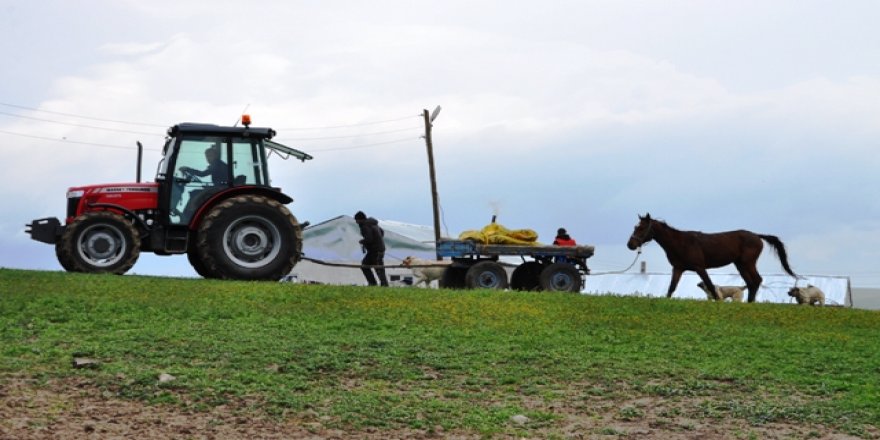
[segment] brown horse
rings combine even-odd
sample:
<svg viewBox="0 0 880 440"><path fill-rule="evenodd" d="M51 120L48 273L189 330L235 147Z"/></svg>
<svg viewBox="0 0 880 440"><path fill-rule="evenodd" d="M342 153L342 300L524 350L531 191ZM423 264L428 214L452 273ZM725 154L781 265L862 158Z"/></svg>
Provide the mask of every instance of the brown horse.
<svg viewBox="0 0 880 440"><path fill-rule="evenodd" d="M705 269L721 267L733 263L749 288L748 302L754 302L758 289L762 282L762 278L757 270L756 264L763 248L762 238L773 247L785 271L793 277L797 277L788 265L785 247L778 237L770 235L762 235L744 230L731 231L718 233L704 233L697 231L680 231L659 220L652 219L648 213L645 217L639 216L639 221L627 244L631 251L654 239L663 249L673 269L671 282L666 297L671 297L684 271L689 270L696 272L712 293L716 290Z"/></svg>

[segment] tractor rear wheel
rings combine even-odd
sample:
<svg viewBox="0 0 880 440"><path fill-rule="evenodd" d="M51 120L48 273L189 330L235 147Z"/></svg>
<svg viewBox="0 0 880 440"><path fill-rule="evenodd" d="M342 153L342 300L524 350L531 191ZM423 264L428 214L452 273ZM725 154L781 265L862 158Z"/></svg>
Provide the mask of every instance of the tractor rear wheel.
<svg viewBox="0 0 880 440"><path fill-rule="evenodd" d="M542 290L551 291L580 292L582 285L582 281L580 273L573 265L566 263L553 263L544 268L540 275L540 283Z"/></svg>
<svg viewBox="0 0 880 440"><path fill-rule="evenodd" d="M215 276L210 272L208 270L199 258L195 247L191 246L187 253L187 259L198 275L202 276L204 278L218 278Z"/></svg>
<svg viewBox="0 0 880 440"><path fill-rule="evenodd" d="M475 264L468 269L465 278L465 283L468 288L503 289L508 288L508 283L507 274L504 268L499 264L493 261L482 261Z"/></svg>
<svg viewBox="0 0 880 440"><path fill-rule="evenodd" d="M289 273L300 258L302 246L302 232L298 222L285 206L273 199L255 195L241 195L224 200L210 210L198 227L195 257L208 275L219 278L247 280L278 280Z"/></svg>
<svg viewBox="0 0 880 440"><path fill-rule="evenodd" d="M108 211L95 211L83 214L72 221L65 229L61 237L60 246L55 249L60 262L65 269L76 272L124 274L134 265L139 256L141 243L139 235L132 223L122 216Z"/></svg>

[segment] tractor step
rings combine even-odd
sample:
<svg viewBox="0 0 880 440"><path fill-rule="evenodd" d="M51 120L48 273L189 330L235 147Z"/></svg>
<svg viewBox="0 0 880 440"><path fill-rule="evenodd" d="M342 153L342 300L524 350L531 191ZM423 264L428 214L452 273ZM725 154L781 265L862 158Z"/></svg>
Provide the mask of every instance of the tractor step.
<svg viewBox="0 0 880 440"><path fill-rule="evenodd" d="M172 228L165 231L164 250L168 253L182 253L187 251L188 247L188 241L190 234L189 230L185 228Z"/></svg>

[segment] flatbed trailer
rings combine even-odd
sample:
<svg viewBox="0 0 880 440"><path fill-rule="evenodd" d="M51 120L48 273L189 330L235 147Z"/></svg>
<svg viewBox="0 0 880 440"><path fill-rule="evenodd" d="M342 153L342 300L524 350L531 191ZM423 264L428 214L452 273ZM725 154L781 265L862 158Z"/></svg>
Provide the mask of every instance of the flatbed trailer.
<svg viewBox="0 0 880 440"><path fill-rule="evenodd" d="M469 240L440 240L436 247L437 257L450 257L452 262L445 271L439 287L448 288L476 288L559 291L579 292L584 284L584 277L590 273L585 260L594 255L594 246L510 245L484 244ZM520 257L523 262L515 266L509 280L504 266L512 264L500 261L500 257Z"/></svg>

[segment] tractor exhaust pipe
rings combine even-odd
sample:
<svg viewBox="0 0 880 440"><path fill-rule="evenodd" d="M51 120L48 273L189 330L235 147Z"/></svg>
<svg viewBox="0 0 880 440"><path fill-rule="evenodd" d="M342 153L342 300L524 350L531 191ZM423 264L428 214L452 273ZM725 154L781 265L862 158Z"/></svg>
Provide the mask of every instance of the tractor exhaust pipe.
<svg viewBox="0 0 880 440"><path fill-rule="evenodd" d="M143 147L140 141L137 141L138 153L137 158L136 181L137 183L141 183L142 156L143 154Z"/></svg>

